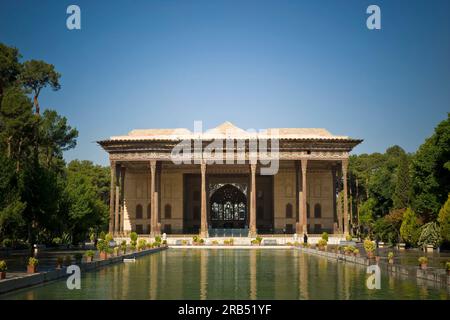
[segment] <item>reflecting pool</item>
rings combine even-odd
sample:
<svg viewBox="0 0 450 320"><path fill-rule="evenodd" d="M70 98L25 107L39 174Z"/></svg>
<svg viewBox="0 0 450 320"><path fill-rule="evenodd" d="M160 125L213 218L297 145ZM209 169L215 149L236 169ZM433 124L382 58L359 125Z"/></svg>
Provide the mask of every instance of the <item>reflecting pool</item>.
<svg viewBox="0 0 450 320"><path fill-rule="evenodd" d="M431 287L414 279L401 279L381 273L381 290L369 290L366 286L366 267L328 260L324 258L308 255L297 250L287 249L171 249L137 259L135 263L124 263L111 266L91 272L87 272L82 275L80 290L68 290L65 280L58 281L0 296L0 299L449 299L449 292L444 288Z"/></svg>

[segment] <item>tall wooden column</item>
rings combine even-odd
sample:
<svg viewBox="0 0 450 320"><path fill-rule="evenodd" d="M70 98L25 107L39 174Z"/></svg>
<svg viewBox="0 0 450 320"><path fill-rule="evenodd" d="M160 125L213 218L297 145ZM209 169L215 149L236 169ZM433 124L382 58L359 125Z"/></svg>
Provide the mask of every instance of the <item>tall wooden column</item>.
<svg viewBox="0 0 450 320"><path fill-rule="evenodd" d="M307 206L306 202L307 198L307 179L306 181L307 175L307 164L308 160L307 159L303 159L301 160L302 180L302 195L301 199L302 217L302 225L303 233L307 234Z"/></svg>
<svg viewBox="0 0 450 320"><path fill-rule="evenodd" d="M156 178L155 180L156 172L156 160L151 160L150 163L150 196L149 194L151 208L150 213L150 235L152 236L156 235L156 225L157 221L156 217L155 198L155 184Z"/></svg>
<svg viewBox="0 0 450 320"><path fill-rule="evenodd" d="M256 224L256 164L250 164L251 181L250 196L250 204L249 235L250 237L254 237L257 235Z"/></svg>
<svg viewBox="0 0 450 320"><path fill-rule="evenodd" d="M115 217L114 222L115 220L114 227L114 234L117 235L119 231L119 223L120 225L119 218L120 199L120 186L117 184L116 183L115 190Z"/></svg>
<svg viewBox="0 0 450 320"><path fill-rule="evenodd" d="M121 196L120 203L121 201L120 212L120 226L119 231L122 235L124 231L124 225L125 205L125 179L126 167L122 165L121 168L121 175L120 173L121 180L120 184L121 190Z"/></svg>
<svg viewBox="0 0 450 320"><path fill-rule="evenodd" d="M201 217L200 236L203 237L207 237L208 235L207 213L206 188L206 163L202 161L201 166Z"/></svg>
<svg viewBox="0 0 450 320"><path fill-rule="evenodd" d="M349 230L348 209L348 198L347 194L348 192L347 179L348 159L344 159L343 161L342 159L342 165L343 185L343 197L344 207L343 211L344 215L344 233L345 235L349 234Z"/></svg>
<svg viewBox="0 0 450 320"><path fill-rule="evenodd" d="M302 224L303 226L302 220L302 216L301 199L302 195L301 188L301 180L300 169L300 165L299 161L295 161L296 179L296 206L297 210L296 217L296 231L297 235L300 235L303 231Z"/></svg>
<svg viewBox="0 0 450 320"><path fill-rule="evenodd" d="M110 199L109 226L109 233L113 234L114 228L114 211L115 195L114 197L115 192L115 188L116 182L115 183L116 177L116 163L113 159L110 162Z"/></svg>

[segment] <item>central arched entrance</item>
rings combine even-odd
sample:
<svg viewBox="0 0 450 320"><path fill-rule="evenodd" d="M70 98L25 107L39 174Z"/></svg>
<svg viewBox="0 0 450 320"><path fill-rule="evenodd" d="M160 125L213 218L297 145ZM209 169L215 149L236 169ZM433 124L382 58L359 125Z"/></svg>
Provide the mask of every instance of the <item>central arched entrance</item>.
<svg viewBox="0 0 450 320"><path fill-rule="evenodd" d="M210 225L212 228L229 229L235 229L246 228L247 222L247 197L239 188L231 184L226 184L219 188L211 195L209 204L210 208Z"/></svg>

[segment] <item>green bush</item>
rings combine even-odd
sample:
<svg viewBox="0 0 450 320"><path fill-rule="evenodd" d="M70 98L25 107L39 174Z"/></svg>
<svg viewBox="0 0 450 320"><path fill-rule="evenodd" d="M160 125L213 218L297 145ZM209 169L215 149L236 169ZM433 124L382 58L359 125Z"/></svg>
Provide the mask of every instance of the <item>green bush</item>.
<svg viewBox="0 0 450 320"><path fill-rule="evenodd" d="M420 264L428 264L428 258L424 256L422 256L418 258L419 265Z"/></svg>
<svg viewBox="0 0 450 320"><path fill-rule="evenodd" d="M127 245L126 240L124 240L122 241L120 246L123 253L124 254L126 253Z"/></svg>
<svg viewBox="0 0 450 320"><path fill-rule="evenodd" d="M447 200L444 204L440 210L438 215L438 219L437 219L440 225L441 236L444 241L450 242L450 193Z"/></svg>
<svg viewBox="0 0 450 320"><path fill-rule="evenodd" d="M138 237L137 233L135 232L131 232L130 235L130 240L133 241L137 241Z"/></svg>
<svg viewBox="0 0 450 320"><path fill-rule="evenodd" d="M7 265L5 261L4 260L0 260L0 272L6 272L7 270Z"/></svg>
<svg viewBox="0 0 450 320"><path fill-rule="evenodd" d="M445 263L445 267L446 271L450 271L450 261L448 261Z"/></svg>
<svg viewBox="0 0 450 320"><path fill-rule="evenodd" d="M105 240L106 235L104 231L101 231L99 235L99 239Z"/></svg>
<svg viewBox="0 0 450 320"><path fill-rule="evenodd" d="M157 243L161 243L162 242L162 238L160 236L156 236L155 238L155 242Z"/></svg>
<svg viewBox="0 0 450 320"><path fill-rule="evenodd" d="M56 260L58 266L59 264L61 267L62 263L63 265L64 259L62 256L58 256Z"/></svg>
<svg viewBox="0 0 450 320"><path fill-rule="evenodd" d="M419 236L419 231L420 233L418 219L414 211L409 208L404 212L403 216L403 220L400 229L400 234L404 242L412 246L416 246Z"/></svg>
<svg viewBox="0 0 450 320"><path fill-rule="evenodd" d="M105 240L103 239L99 239L97 243L97 250L100 252L107 252L109 247L109 243Z"/></svg>
<svg viewBox="0 0 450 320"><path fill-rule="evenodd" d="M347 234L345 238L346 238L346 241L352 241L352 236L349 234Z"/></svg>
<svg viewBox="0 0 450 320"><path fill-rule="evenodd" d="M256 238L256 242L257 240L260 244L262 242L263 238L259 236L257 236Z"/></svg>
<svg viewBox="0 0 450 320"><path fill-rule="evenodd" d="M106 234L105 239L108 243L112 241L113 239L113 237L111 233L107 233L109 234Z"/></svg>
<svg viewBox="0 0 450 320"><path fill-rule="evenodd" d="M138 249L141 250L145 249L147 246L147 241L144 239L140 239L138 243Z"/></svg>
<svg viewBox="0 0 450 320"><path fill-rule="evenodd" d="M375 250L375 243L369 239L365 239L363 244L364 248L367 253L372 252L376 251Z"/></svg>
<svg viewBox="0 0 450 320"><path fill-rule="evenodd" d="M4 239L2 242L2 246L6 248L8 248L12 247L13 243L14 242L10 239Z"/></svg>
<svg viewBox="0 0 450 320"><path fill-rule="evenodd" d="M324 239L319 239L318 243L317 244L318 247L325 247L327 245L327 241Z"/></svg>
<svg viewBox="0 0 450 320"><path fill-rule="evenodd" d="M387 256L388 259L391 260L394 258L394 252L390 251Z"/></svg>
<svg viewBox="0 0 450 320"><path fill-rule="evenodd" d="M328 242L329 236L327 232L323 232L321 238L327 242Z"/></svg>

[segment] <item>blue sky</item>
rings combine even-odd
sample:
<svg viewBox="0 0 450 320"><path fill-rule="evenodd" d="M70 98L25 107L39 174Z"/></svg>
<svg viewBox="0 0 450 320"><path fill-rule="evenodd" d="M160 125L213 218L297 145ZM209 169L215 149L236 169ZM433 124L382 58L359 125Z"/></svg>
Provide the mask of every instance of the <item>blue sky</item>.
<svg viewBox="0 0 450 320"><path fill-rule="evenodd" d="M25 59L41 59L53 64L62 75L60 91L45 90L41 94L40 107L55 109L69 119L70 124L79 130L78 146L65 154L67 160L86 159L102 164L107 164L107 155L94 141L125 133L135 128L193 127L193 120L202 120L208 129L227 120L242 128L293 127L323 127L335 134L363 138L365 142L355 149L355 153L382 152L389 146L397 144L413 153L450 110L450 1L400 0L292 1L242 0L52 1L2 1L0 5L0 41L18 48ZM381 7L382 29L373 31L366 29L366 9L372 3ZM66 9L72 3L81 7L81 30L70 31L66 27Z"/></svg>

